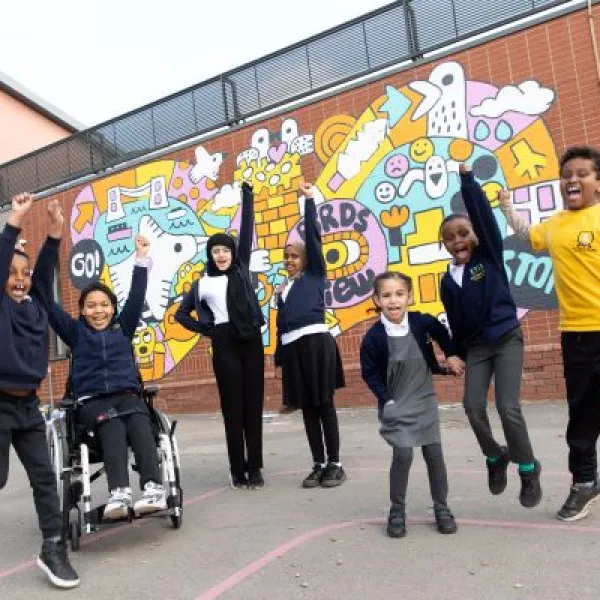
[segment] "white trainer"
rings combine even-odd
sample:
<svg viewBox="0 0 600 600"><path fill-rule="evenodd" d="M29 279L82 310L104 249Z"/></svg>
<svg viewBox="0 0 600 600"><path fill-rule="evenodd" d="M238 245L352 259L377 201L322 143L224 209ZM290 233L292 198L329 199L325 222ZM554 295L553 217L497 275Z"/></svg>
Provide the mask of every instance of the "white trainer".
<svg viewBox="0 0 600 600"><path fill-rule="evenodd" d="M132 489L128 487L126 488L116 488L110 491L109 499L104 509L103 515L103 519L108 520L114 520L127 518L128 510L132 505Z"/></svg>
<svg viewBox="0 0 600 600"><path fill-rule="evenodd" d="M146 514L167 509L166 496L166 492L164 486L151 481L150 481L145 484L142 497L135 503L134 508L136 515Z"/></svg>

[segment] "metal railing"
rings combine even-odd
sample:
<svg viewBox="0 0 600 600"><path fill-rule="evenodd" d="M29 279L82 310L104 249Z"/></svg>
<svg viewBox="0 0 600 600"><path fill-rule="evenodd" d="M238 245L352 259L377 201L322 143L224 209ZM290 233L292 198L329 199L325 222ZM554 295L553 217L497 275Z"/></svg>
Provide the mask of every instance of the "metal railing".
<svg viewBox="0 0 600 600"><path fill-rule="evenodd" d="M39 192L106 169L190 138L241 122L249 117L399 63L417 59L423 55L454 43L562 4L571 0L403 0L386 6L269 55L23 156L0 165L0 206L6 204L13 195L24 190Z"/></svg>

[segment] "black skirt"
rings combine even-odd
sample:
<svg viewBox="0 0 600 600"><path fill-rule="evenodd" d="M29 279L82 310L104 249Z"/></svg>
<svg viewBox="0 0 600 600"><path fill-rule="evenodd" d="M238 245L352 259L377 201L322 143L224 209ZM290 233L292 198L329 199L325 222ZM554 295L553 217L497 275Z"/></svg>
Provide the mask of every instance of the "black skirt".
<svg viewBox="0 0 600 600"><path fill-rule="evenodd" d="M283 405L289 407L300 408L306 405L321 405L333 402L335 390L345 386L344 374L340 354L335 340L329 332L324 332L304 336L293 342L282 346Z"/></svg>

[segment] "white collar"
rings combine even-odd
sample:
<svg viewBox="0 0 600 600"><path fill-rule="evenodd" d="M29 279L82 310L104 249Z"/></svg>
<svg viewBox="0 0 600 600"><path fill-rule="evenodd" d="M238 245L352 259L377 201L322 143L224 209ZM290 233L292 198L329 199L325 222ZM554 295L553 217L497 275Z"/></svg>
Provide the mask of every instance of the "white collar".
<svg viewBox="0 0 600 600"><path fill-rule="evenodd" d="M380 316L381 321L385 328L387 335L391 337L402 337L407 335L410 331L408 320L408 311L407 311L401 323L397 324L392 322L388 319L382 314Z"/></svg>

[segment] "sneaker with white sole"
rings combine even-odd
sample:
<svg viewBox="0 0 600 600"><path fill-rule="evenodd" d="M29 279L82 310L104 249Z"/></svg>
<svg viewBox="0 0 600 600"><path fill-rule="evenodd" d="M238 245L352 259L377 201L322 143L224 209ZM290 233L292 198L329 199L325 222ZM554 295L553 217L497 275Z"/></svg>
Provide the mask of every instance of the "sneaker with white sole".
<svg viewBox="0 0 600 600"><path fill-rule="evenodd" d="M134 505L134 511L136 515L146 514L158 511L165 510L167 509L166 492L164 486L151 481L145 483L143 495Z"/></svg>
<svg viewBox="0 0 600 600"><path fill-rule="evenodd" d="M48 540L43 542L42 548L37 560L38 567L44 571L53 585L60 588L66 589L73 588L79 585L80 581L76 572L70 564L68 556L65 542L61 540L58 541Z"/></svg>
<svg viewBox="0 0 600 600"><path fill-rule="evenodd" d="M116 488L112 490L111 489L108 501L104 509L103 515L103 519L108 520L114 520L123 519L128 516L128 512L132 505L132 492L131 488Z"/></svg>

